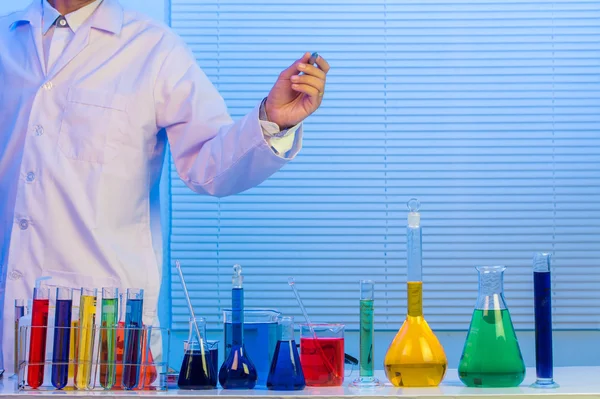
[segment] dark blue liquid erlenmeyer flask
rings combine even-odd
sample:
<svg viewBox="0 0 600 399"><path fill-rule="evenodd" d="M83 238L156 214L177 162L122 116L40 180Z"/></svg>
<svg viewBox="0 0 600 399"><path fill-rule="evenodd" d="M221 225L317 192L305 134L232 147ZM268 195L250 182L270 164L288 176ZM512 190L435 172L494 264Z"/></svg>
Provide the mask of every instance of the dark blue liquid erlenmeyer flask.
<svg viewBox="0 0 600 399"><path fill-rule="evenodd" d="M204 318L192 319L190 321L190 331L188 341L185 341L185 350L184 357L178 379L178 385L179 389L194 390L212 389L216 388L217 380L216 370L210 356L210 352L206 340L206 322ZM201 336L197 337L195 330L194 322L196 323L200 332Z"/></svg>
<svg viewBox="0 0 600 399"><path fill-rule="evenodd" d="M267 388L273 390L300 390L304 389L306 385L298 351L294 337L294 329L293 318L289 317L283 317L280 322L280 326L281 336L279 337L267 381Z"/></svg>

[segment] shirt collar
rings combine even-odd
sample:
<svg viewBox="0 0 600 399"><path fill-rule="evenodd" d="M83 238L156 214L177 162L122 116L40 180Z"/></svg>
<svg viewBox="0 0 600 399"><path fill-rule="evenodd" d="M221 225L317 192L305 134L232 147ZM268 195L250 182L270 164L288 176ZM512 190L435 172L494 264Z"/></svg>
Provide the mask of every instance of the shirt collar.
<svg viewBox="0 0 600 399"><path fill-rule="evenodd" d="M122 28L124 19L124 10L117 0L96 0L96 1L71 14L65 16L72 30L75 30L80 27L88 20L91 27L107 31L115 34L119 34ZM20 24L28 23L37 27L42 26L45 33L60 14L49 5L46 0L33 0L29 7L22 11L11 14L11 17L8 22L9 29L13 29ZM50 17L55 16L46 26L45 20L42 24L42 18L46 4L51 9L57 14L53 14L50 10ZM75 14L74 18L70 17Z"/></svg>
<svg viewBox="0 0 600 399"><path fill-rule="evenodd" d="M87 19L95 12L102 0L96 0L91 3L75 11L65 15L68 25L73 32L76 32ZM42 0L42 33L46 34L57 18L61 16L61 14L49 4L48 0Z"/></svg>

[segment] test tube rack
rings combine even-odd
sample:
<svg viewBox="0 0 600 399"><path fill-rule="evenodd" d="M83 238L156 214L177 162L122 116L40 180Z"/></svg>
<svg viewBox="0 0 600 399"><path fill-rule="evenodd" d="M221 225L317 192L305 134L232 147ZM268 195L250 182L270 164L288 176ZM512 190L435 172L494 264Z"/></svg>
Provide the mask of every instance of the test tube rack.
<svg viewBox="0 0 600 399"><path fill-rule="evenodd" d="M171 335L170 329L148 326L137 328L129 328L121 326L111 328L94 326L91 336L92 343L91 352L91 359L82 361L80 356L70 354L67 362L59 363L53 361L53 356L50 352L53 347L53 337L61 327L37 327L25 326L20 328L17 345L18 356L17 385L19 391L55 391L59 390L53 385L53 368L62 367L61 372L68 368L67 385L61 390L110 391L130 390L134 391L166 391L169 353ZM43 363L29 363L30 340L32 329L47 328L46 352ZM106 346L101 344L101 337L110 332L116 336L114 361L108 362L101 352ZM124 363L125 355L125 337L135 337L128 345L128 349L137 351L138 360L134 363ZM28 383L29 371L39 373L43 365L43 382L39 387L34 388ZM107 368L114 370L114 386L106 388ZM71 337L80 337L80 327L64 328L69 330ZM77 380L78 373L87 369L90 377L84 376Z"/></svg>

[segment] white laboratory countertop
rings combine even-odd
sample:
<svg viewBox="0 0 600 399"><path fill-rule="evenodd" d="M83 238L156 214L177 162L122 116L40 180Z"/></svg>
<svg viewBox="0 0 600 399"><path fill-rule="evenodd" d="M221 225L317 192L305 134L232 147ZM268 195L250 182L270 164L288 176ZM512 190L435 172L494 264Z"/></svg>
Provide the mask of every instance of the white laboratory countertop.
<svg viewBox="0 0 600 399"><path fill-rule="evenodd" d="M384 387L370 391L363 391L348 387L348 383L355 377L347 378L343 387L310 388L300 391L239 390L227 390L187 391L174 389L163 392L81 391L17 391L14 380L6 378L0 381L0 399L31 395L38 399L52 398L56 399L57 395L85 397L149 397L162 396L170 398L209 397L224 397L232 399L259 398L271 399L276 398L284 398L289 399L311 397L327 399L354 398L406 397L410 398L427 397L427 399L476 398L494 399L508 396L512 396L516 399L539 399L539 395L552 396L552 399L566 398L570 396L578 396L578 398L593 398L600 399L600 367L565 367L554 369L554 379L561 387L554 389L535 389L528 386L535 381L535 369L528 368L525 380L520 387L512 388L467 388L459 380L455 369L449 370L440 386L435 388L395 388L385 378L383 371L375 372L377 376L386 383Z"/></svg>

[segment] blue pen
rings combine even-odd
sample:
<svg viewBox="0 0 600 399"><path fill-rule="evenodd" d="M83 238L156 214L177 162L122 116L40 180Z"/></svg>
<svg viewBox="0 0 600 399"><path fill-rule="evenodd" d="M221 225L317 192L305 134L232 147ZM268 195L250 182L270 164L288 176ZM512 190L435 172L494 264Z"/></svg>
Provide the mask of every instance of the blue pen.
<svg viewBox="0 0 600 399"><path fill-rule="evenodd" d="M320 55L316 52L313 52L310 57L308 63L308 64L313 65L315 64L317 59L319 56Z"/></svg>

